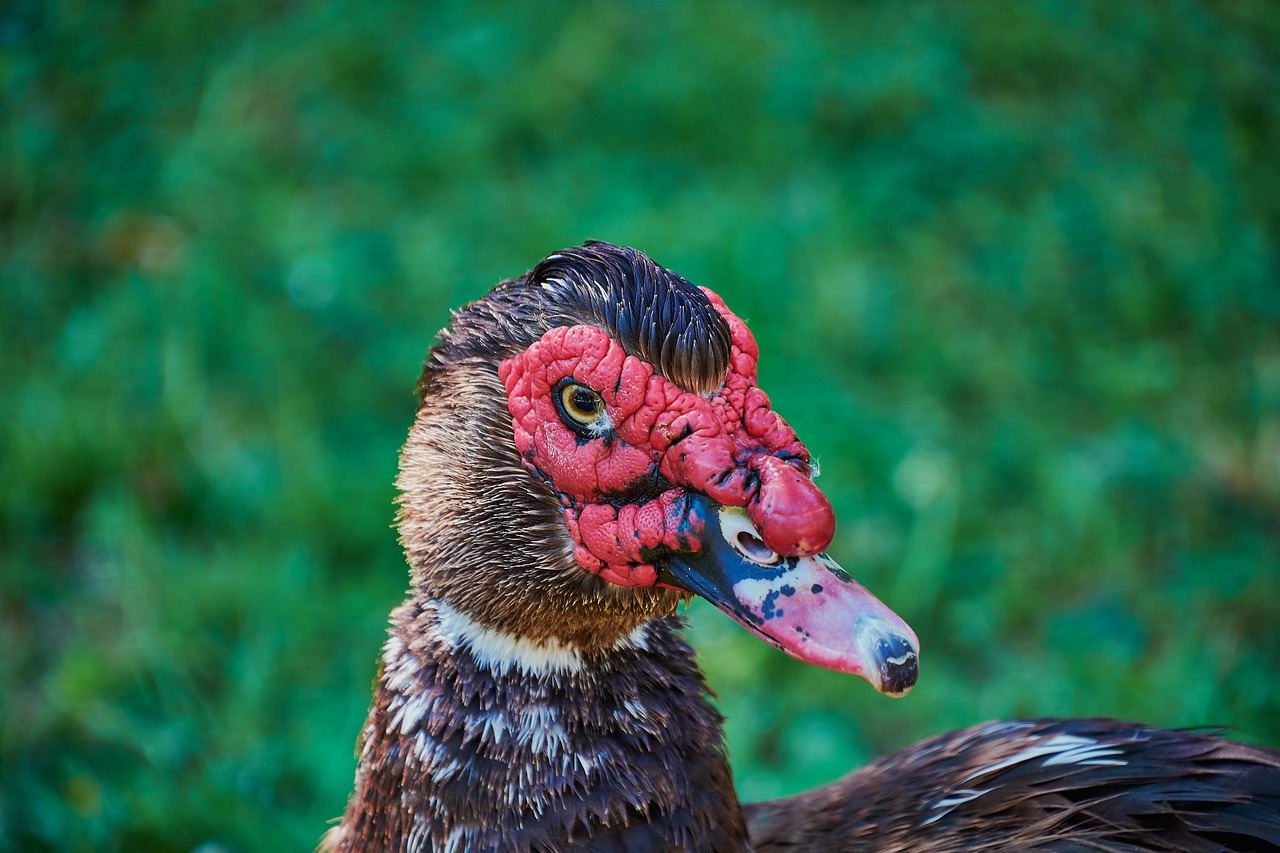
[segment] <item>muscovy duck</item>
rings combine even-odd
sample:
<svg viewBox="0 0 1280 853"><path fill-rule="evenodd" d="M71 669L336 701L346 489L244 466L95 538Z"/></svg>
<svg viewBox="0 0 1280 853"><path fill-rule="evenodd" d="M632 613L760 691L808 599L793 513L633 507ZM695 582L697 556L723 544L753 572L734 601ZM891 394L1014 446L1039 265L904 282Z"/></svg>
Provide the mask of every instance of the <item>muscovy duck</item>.
<svg viewBox="0 0 1280 853"><path fill-rule="evenodd" d="M556 253L457 312L431 352L419 386L421 404L401 455L398 526L413 578L408 600L393 612L372 708L360 738L355 789L342 820L321 843L335 851L539 851L1256 850L1280 847L1280 754L1209 735L1096 719L999 722L935 737L805 795L742 807L733 787L721 727L674 610L691 595L703 596L756 635L798 659L861 676L882 693L901 696L917 680L918 640L910 628L824 554L834 531L833 508L812 480L809 453L756 384L757 345L744 324L712 291L698 288L632 249L594 242Z"/></svg>

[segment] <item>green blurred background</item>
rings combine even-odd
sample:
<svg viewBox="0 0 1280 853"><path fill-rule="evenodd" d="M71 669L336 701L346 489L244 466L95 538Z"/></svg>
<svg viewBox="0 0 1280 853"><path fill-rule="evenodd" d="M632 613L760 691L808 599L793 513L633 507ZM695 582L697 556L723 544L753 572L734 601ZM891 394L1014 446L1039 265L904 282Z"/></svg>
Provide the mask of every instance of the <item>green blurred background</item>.
<svg viewBox="0 0 1280 853"><path fill-rule="evenodd" d="M818 457L841 523L831 552L915 625L925 648L920 686L901 702L783 657L705 606L693 608L691 635L723 707L743 798L800 791L921 736L999 716L1106 714L1168 725L1227 724L1243 739L1280 747L1280 77L1280 7L1267 2L677 3L510 5L489 3L81 2L9 4L0 14L0 560L0 848L28 850L308 850L344 805L385 621L408 582L390 524L397 448L412 417L419 364L448 311L559 248L594 237L633 246L724 297L752 325L763 350L762 384Z"/></svg>

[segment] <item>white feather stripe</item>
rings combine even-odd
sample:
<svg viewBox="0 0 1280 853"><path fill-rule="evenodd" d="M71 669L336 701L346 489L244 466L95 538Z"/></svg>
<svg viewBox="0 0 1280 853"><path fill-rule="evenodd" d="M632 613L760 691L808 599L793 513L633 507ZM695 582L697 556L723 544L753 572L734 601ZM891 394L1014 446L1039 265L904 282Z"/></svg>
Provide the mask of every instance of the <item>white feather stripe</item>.
<svg viewBox="0 0 1280 853"><path fill-rule="evenodd" d="M1045 758L1045 765L1079 764L1084 765L1124 765L1126 761L1109 757L1124 754L1122 750L1085 737L1063 734L1058 734L1047 740L1032 745L1007 758L973 772L960 781L962 785L977 779L992 775L1015 765L1040 758Z"/></svg>
<svg viewBox="0 0 1280 853"><path fill-rule="evenodd" d="M465 613L441 601L434 601L437 618L436 629L437 637L449 647L467 649L478 664L500 676L515 668L521 675L535 677L583 672L586 668L582 652L574 647L555 640L536 641L483 626L473 620ZM616 651L648 648L648 627L646 623L620 640L610 649Z"/></svg>

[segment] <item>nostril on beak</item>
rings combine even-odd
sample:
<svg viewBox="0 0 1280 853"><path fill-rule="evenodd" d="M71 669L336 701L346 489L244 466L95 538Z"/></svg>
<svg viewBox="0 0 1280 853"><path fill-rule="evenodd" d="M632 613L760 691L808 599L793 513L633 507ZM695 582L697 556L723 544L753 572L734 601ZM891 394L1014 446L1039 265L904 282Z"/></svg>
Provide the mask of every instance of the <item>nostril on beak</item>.
<svg viewBox="0 0 1280 853"><path fill-rule="evenodd" d="M778 555L765 544L763 540L747 531L740 531L736 537L737 550L747 559L760 564L770 564L777 561Z"/></svg>
<svg viewBox="0 0 1280 853"><path fill-rule="evenodd" d="M745 509L738 507L720 507L718 511L721 535L737 555L748 562L758 565L772 567L782 563L782 557L766 543L760 532L750 519Z"/></svg>

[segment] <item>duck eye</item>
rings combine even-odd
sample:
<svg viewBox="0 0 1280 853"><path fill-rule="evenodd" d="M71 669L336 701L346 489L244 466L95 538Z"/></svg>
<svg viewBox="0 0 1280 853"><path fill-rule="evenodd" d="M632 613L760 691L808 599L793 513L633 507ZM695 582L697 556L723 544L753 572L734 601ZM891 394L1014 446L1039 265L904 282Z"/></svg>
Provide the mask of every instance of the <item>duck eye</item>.
<svg viewBox="0 0 1280 853"><path fill-rule="evenodd" d="M607 419L603 400L598 392L584 385L571 382L566 382L559 387L557 395L560 411L569 426L586 427L593 428L593 432L602 428L607 429L607 424L601 423Z"/></svg>

